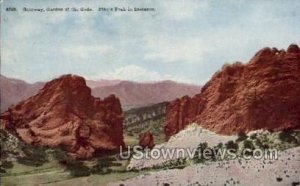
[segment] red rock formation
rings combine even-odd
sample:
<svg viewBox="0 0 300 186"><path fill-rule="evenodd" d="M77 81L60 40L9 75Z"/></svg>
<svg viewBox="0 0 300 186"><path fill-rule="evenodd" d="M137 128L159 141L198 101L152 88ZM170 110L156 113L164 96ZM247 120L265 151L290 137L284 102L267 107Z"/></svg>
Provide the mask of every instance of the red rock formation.
<svg viewBox="0 0 300 186"><path fill-rule="evenodd" d="M1 121L7 129L12 130L25 142L36 145L54 147L61 147L76 157L81 158L88 158L100 153L104 153L118 150L120 145L124 145L123 138L123 129L122 124L123 120L122 111L119 99L112 95L103 100L91 96L91 89L86 86L85 80L81 77L73 75L65 75L47 83L36 95L31 97L15 106L10 108L1 115Z"/></svg>
<svg viewBox="0 0 300 186"><path fill-rule="evenodd" d="M238 62L231 65L224 65L221 71L217 72L207 84L202 88L201 93L191 98L187 96L169 103L167 107L167 117L165 125L165 132L168 137L178 132L191 122L196 122L205 128L223 134L235 134L241 131L246 132L258 129L266 129L279 130L293 128L300 128L300 48L296 45L290 45L287 51L268 48L261 49L246 65Z"/></svg>
<svg viewBox="0 0 300 186"><path fill-rule="evenodd" d="M143 149L148 148L152 149L154 147L154 143L153 134L152 136L151 132L146 132L141 134L140 133L139 140L139 147L140 145Z"/></svg>
<svg viewBox="0 0 300 186"><path fill-rule="evenodd" d="M99 80L95 81L91 80L86 81L87 86L92 89L92 95L96 97L107 97L112 94L116 95L119 99L121 103L123 110L126 109L137 108L151 105L175 99L184 95L192 96L198 93L200 89L200 86L189 84L179 83L171 81L166 81L146 82L142 83L129 81L117 80ZM1 102L0 106L1 113L6 110L12 105L24 100L36 94L40 88L44 86L45 82L39 82L32 84L30 84L24 81L16 79L8 78L0 74L0 102Z"/></svg>

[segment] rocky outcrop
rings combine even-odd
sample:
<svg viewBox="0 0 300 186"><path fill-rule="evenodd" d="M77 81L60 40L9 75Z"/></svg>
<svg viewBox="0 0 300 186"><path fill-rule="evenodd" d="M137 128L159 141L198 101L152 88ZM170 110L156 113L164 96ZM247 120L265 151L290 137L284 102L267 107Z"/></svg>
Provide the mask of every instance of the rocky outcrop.
<svg viewBox="0 0 300 186"><path fill-rule="evenodd" d="M122 111L119 99L112 95L102 100L91 96L91 89L87 87L84 78L73 75L65 75L47 83L36 95L29 98L10 108L5 112L1 114L1 122L7 130L15 132L19 138L27 143L39 146L57 147L61 147L72 155L78 158L88 158L98 154L111 152L118 150L120 145L124 146L123 137L123 129L122 124L123 120Z"/></svg>
<svg viewBox="0 0 300 186"><path fill-rule="evenodd" d="M259 51L246 65L239 62L229 65L224 65L221 71L218 71L204 87L202 87L201 93L196 95L192 98L187 96L168 103L167 110L165 128L166 137L168 137L178 132L191 122L196 122L205 128L221 134L235 134L241 131L246 132L253 130L260 129L278 130L300 128L300 50L298 46L293 44L286 51L273 48L265 48Z"/></svg>
<svg viewBox="0 0 300 186"><path fill-rule="evenodd" d="M152 149L154 146L154 141L153 136L151 132L147 132L140 134L139 139L139 147L140 145L143 149L148 148Z"/></svg>

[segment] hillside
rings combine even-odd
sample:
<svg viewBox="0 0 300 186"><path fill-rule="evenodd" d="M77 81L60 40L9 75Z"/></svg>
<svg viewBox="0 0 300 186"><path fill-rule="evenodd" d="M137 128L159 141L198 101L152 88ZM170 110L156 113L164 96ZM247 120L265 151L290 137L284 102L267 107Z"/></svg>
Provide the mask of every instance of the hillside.
<svg viewBox="0 0 300 186"><path fill-rule="evenodd" d="M300 173L299 171L300 167L299 163L300 159L300 147L296 147L280 152L278 160L268 160L260 159L258 160L253 158L249 160L241 159L230 161L214 162L192 165L183 169L172 169L155 171L135 177L130 179L109 184L110 186L129 185L162 185L166 186L171 185L242 185L246 186L259 185L269 185L275 186L290 185L295 186L300 184L299 179ZM84 179L76 180L84 183ZM68 183L67 180L64 184ZM64 185L62 183L58 185Z"/></svg>
<svg viewBox="0 0 300 186"><path fill-rule="evenodd" d="M144 107L130 109L130 110L124 112L124 138L127 145L134 145L138 143L138 141L139 135L145 132L151 132L154 138L154 142L157 143L161 143L165 141L165 137L163 129L165 118L165 116L166 102L161 102L163 103L160 103Z"/></svg>
<svg viewBox="0 0 300 186"><path fill-rule="evenodd" d="M0 100L1 105L0 109L1 113L7 109L10 106L28 98L29 97L37 93L37 92L43 85L43 83L38 83L30 84L24 81L16 79L8 78L2 75L0 75Z"/></svg>

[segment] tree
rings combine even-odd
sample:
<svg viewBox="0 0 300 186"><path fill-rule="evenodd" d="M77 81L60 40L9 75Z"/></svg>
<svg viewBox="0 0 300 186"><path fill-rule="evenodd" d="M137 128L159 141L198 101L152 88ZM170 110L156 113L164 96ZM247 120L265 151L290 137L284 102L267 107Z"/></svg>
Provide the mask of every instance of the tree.
<svg viewBox="0 0 300 186"><path fill-rule="evenodd" d="M221 149L223 147L223 143L219 142L221 143L218 143L217 147Z"/></svg>
<svg viewBox="0 0 300 186"><path fill-rule="evenodd" d="M292 135L292 131L290 130L284 130L280 132L279 135L279 139L282 141L290 143L297 143L297 139Z"/></svg>
<svg viewBox="0 0 300 186"><path fill-rule="evenodd" d="M243 143L244 149L252 150L250 151L246 151L247 156L248 155L252 155L254 153L252 152L255 148L255 147L252 142L251 140L245 140Z"/></svg>
<svg viewBox="0 0 300 186"><path fill-rule="evenodd" d="M237 151L239 147L237 143L236 143L231 140L229 141L225 144L225 145L227 149L231 149L236 151L236 149Z"/></svg>
<svg viewBox="0 0 300 186"><path fill-rule="evenodd" d="M194 161L197 163L202 163L206 160L202 157L204 156L202 155L204 150L208 147L208 143L206 142L202 142L204 143L200 143L197 148L197 150L194 157Z"/></svg>
<svg viewBox="0 0 300 186"><path fill-rule="evenodd" d="M250 135L250 139L254 140L255 139L257 138L257 133L252 133L254 134Z"/></svg>
<svg viewBox="0 0 300 186"><path fill-rule="evenodd" d="M247 140L246 139L243 143L244 147L245 148L253 150L255 149L255 147L252 142L253 141Z"/></svg>

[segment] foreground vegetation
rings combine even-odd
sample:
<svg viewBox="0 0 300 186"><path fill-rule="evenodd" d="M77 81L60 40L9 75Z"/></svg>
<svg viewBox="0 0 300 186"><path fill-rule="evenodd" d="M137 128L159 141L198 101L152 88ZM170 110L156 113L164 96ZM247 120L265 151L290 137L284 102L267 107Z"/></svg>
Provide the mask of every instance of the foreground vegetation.
<svg viewBox="0 0 300 186"><path fill-rule="evenodd" d="M250 149L252 150L257 149L266 150L275 149L281 151L291 148L300 146L300 130L285 130L280 132L260 131L251 133L248 135L244 133L239 133L238 138L234 141L231 140L225 143L220 143L213 147L209 147L207 142L200 142L197 149L196 153L193 159L183 158L170 160L163 163L155 166L151 168L146 168L146 170L174 169L180 169L184 168L193 164L203 164L215 161L227 161L232 159L232 156L230 154L226 154L226 156L222 157L212 153L209 160L198 154L203 154L203 152L207 147L216 152L219 150L226 150L231 149L233 154L239 159L244 159L243 153L245 149ZM253 156L252 152L245 151L247 156Z"/></svg>
<svg viewBox="0 0 300 186"><path fill-rule="evenodd" d="M112 155L105 157L97 158L87 161L80 161L69 158L64 151L57 149L53 149L38 147L33 147L18 141L5 131L1 130L1 162L0 167L1 173L1 184L6 185L27 185L47 183L48 184L57 184L68 180L82 182L83 180L92 182L101 185L114 181L127 179L151 171L156 171L164 169L181 169L192 164L203 163L211 161L220 161L217 158L208 160L196 158L191 160L187 159L182 159L172 160L161 165L146 170L138 171L133 170L131 171L125 170L128 164L128 160L122 160L116 155ZM279 150L284 150L290 148L295 147L300 145L300 131L291 131L273 132L263 131L247 135L244 133L239 133L237 140L219 144L213 148L219 149L234 148L238 154L245 148L262 148L264 149L275 148ZM198 151L207 147L207 143L200 141ZM80 179L76 177L86 177L82 179Z"/></svg>

